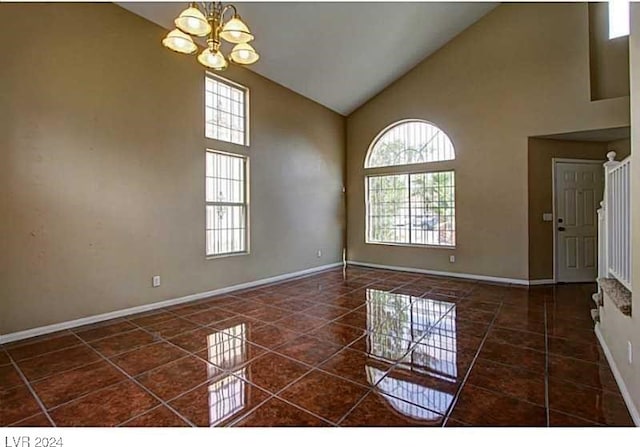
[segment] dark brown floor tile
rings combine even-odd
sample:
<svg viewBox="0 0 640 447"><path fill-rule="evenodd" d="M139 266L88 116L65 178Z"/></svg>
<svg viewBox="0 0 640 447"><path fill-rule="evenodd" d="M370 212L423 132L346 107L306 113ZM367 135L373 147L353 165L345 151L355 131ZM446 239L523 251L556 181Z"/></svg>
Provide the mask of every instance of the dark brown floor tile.
<svg viewBox="0 0 640 447"><path fill-rule="evenodd" d="M590 318L579 319L565 318L567 313L563 313L558 316L551 314L550 316L548 311L547 326L549 331L555 333L560 331L569 332L572 330L580 330L589 332L593 335L593 323L588 312L586 313Z"/></svg>
<svg viewBox="0 0 640 447"><path fill-rule="evenodd" d="M524 311L521 315L517 312L503 312L504 308L498 315L494 323L494 326L515 330L533 332L543 334L545 333L545 327L544 314L540 320L537 315L533 317L528 317Z"/></svg>
<svg viewBox="0 0 640 447"><path fill-rule="evenodd" d="M187 423L170 410L163 406L159 406L149 411L139 416L138 416L122 425L126 427L182 427L189 426Z"/></svg>
<svg viewBox="0 0 640 447"><path fill-rule="evenodd" d="M239 326L241 326L241 331L245 334L245 338L250 338L251 334L260 327L265 326L267 323L250 318L243 315L236 315L235 317L217 322L208 326L217 331L225 331L229 333L233 332Z"/></svg>
<svg viewBox="0 0 640 447"><path fill-rule="evenodd" d="M124 381L110 387L102 389L50 411L49 413L57 426L68 426L75 427L86 426L90 427L103 426L115 426L159 404L159 402L137 385L130 381Z"/></svg>
<svg viewBox="0 0 640 447"><path fill-rule="evenodd" d="M62 335L42 338L37 340L27 340L6 346L7 351L13 358L16 361L22 360L73 346L81 345L81 341L74 335L66 333Z"/></svg>
<svg viewBox="0 0 640 447"><path fill-rule="evenodd" d="M550 355L548 361L549 375L565 381L570 381L582 385L587 385L595 388L607 390L616 393L620 392L616 381L608 365L603 363L592 363L566 357L559 357L554 355Z"/></svg>
<svg viewBox="0 0 640 447"><path fill-rule="evenodd" d="M248 413L265 400L269 398L268 394L238 377L231 375L221 377L216 381L205 384L170 402L168 404L198 427L208 427L227 426Z"/></svg>
<svg viewBox="0 0 640 447"><path fill-rule="evenodd" d="M136 377L137 381L151 391L161 399L167 401L211 379L221 372L219 369L206 363L202 360L193 356L189 356L170 363L142 374Z"/></svg>
<svg viewBox="0 0 640 447"><path fill-rule="evenodd" d="M74 330L75 333L81 338L87 342L114 335L135 329L137 327L127 320L121 319L116 321L112 320L87 326L83 326Z"/></svg>
<svg viewBox="0 0 640 447"><path fill-rule="evenodd" d="M47 408L51 408L72 400L83 395L117 383L126 379L127 377L106 362L102 360L91 364L62 373L53 375L39 381L32 383L33 388Z"/></svg>
<svg viewBox="0 0 640 447"><path fill-rule="evenodd" d="M183 333L197 329L199 326L193 322L177 317L176 318L168 319L152 325L145 326L145 329L153 334L154 336L168 338L176 336Z"/></svg>
<svg viewBox="0 0 640 447"><path fill-rule="evenodd" d="M456 313L460 312L460 311L464 312L470 309L489 313L494 314L498 311L500 307L500 303L492 302L475 301L459 300L456 304ZM480 320L485 321L484 315ZM466 318L470 320L475 320L472 318Z"/></svg>
<svg viewBox="0 0 640 447"><path fill-rule="evenodd" d="M211 300L205 300L205 301L186 304L175 306L170 307L165 309L166 311L170 312L179 316L184 316L218 307L211 302Z"/></svg>
<svg viewBox="0 0 640 447"><path fill-rule="evenodd" d="M276 352L287 356L301 362L314 366L320 364L339 351L342 347L307 335L303 335L277 348Z"/></svg>
<svg viewBox="0 0 640 447"><path fill-rule="evenodd" d="M239 421L235 426L256 427L311 427L330 426L326 422L281 400L274 397L259 407L245 418Z"/></svg>
<svg viewBox="0 0 640 447"><path fill-rule="evenodd" d="M580 329L564 325L557 326L548 325L547 330L547 335L550 337L554 337L577 341L584 343L598 344L593 328L585 329L584 328Z"/></svg>
<svg viewBox="0 0 640 447"><path fill-rule="evenodd" d="M308 366L273 353L266 353L247 365L246 370L246 380L272 393L276 393L292 382L298 379L310 370Z"/></svg>
<svg viewBox="0 0 640 447"><path fill-rule="evenodd" d="M291 341L299 336L299 333L285 329L280 328L274 325L268 324L258 328L247 336L248 340L249 341L260 346L268 349L272 349L283 344Z"/></svg>
<svg viewBox="0 0 640 447"><path fill-rule="evenodd" d="M5 366L0 366L0 392L5 391L9 389L23 384L22 378L20 376L18 372L13 365L10 364Z"/></svg>
<svg viewBox="0 0 640 447"><path fill-rule="evenodd" d="M527 369L537 372L544 373L546 365L546 355L542 352L487 340L480 351L479 358L485 359L509 365Z"/></svg>
<svg viewBox="0 0 640 447"><path fill-rule="evenodd" d="M187 355L184 351L166 342L160 342L147 345L114 357L111 360L130 375L134 376L167 363Z"/></svg>
<svg viewBox="0 0 640 447"><path fill-rule="evenodd" d="M343 426L366 427L400 427L423 426L440 426L443 421L443 416L430 410L412 404L385 394L372 392L359 403L339 425Z"/></svg>
<svg viewBox="0 0 640 447"><path fill-rule="evenodd" d="M600 424L580 418L569 415L555 411L549 411L549 427L596 427L601 426Z"/></svg>
<svg viewBox="0 0 640 447"><path fill-rule="evenodd" d="M419 380L427 386L437 389L441 389L449 393L454 392L465 376L475 356L475 352L457 352L419 344L406 356L399 363L397 368L423 377ZM449 386L443 387L443 380ZM437 412L442 410L434 408ZM434 378L438 380L430 380Z"/></svg>
<svg viewBox="0 0 640 447"><path fill-rule="evenodd" d="M326 324L326 320L297 313L286 317L276 322L278 327L301 333L309 332Z"/></svg>
<svg viewBox="0 0 640 447"><path fill-rule="evenodd" d="M514 398L527 401L541 406L545 406L545 380L544 375L524 369L510 367L482 359L478 359L472 369L469 377L467 383L508 395Z"/></svg>
<svg viewBox="0 0 640 447"><path fill-rule="evenodd" d="M90 345L102 354L108 357L111 357L142 346L152 343L158 339L141 329L136 329L136 330L117 335L91 342Z"/></svg>
<svg viewBox="0 0 640 447"><path fill-rule="evenodd" d="M392 364L378 361L375 357L358 350L346 348L341 351L326 362L319 366L321 369L341 377L343 377L366 386L373 386L380 377L371 373L370 369L373 368L381 374L385 373L391 368Z"/></svg>
<svg viewBox="0 0 640 447"><path fill-rule="evenodd" d="M332 343L344 346L356 340L364 334L363 330L335 323L330 323L310 332L309 335L319 338Z"/></svg>
<svg viewBox="0 0 640 447"><path fill-rule="evenodd" d="M251 318L267 323L271 323L286 317L293 314L292 312L277 307L267 306L265 305L248 312L247 311L245 315Z"/></svg>
<svg viewBox="0 0 640 447"><path fill-rule="evenodd" d="M244 365L256 359L266 353L266 349L248 342L244 339L232 337L213 339L212 340L209 348L195 353L196 355L222 370L235 370Z"/></svg>
<svg viewBox="0 0 640 447"><path fill-rule="evenodd" d="M218 330L211 328L201 328L196 330L184 333L168 339L169 342L178 346L190 352L194 352L201 351L209 347L209 336Z"/></svg>
<svg viewBox="0 0 640 447"><path fill-rule="evenodd" d="M358 309L350 312L337 319L335 322L341 324L351 326L361 330L374 329L372 326L371 319L366 310L362 310Z"/></svg>
<svg viewBox="0 0 640 447"><path fill-rule="evenodd" d="M444 424L444 427L470 427L470 425L461 421L452 418L448 418Z"/></svg>
<svg viewBox="0 0 640 447"><path fill-rule="evenodd" d="M323 304L337 307L344 308L350 310L362 309L366 303L366 299L362 299L350 298L344 295L328 299L323 300Z"/></svg>
<svg viewBox="0 0 640 447"><path fill-rule="evenodd" d="M518 426L539 427L546 426L546 411L544 407L535 405L509 397L489 392L466 383L451 414L453 418L475 426Z"/></svg>
<svg viewBox="0 0 640 447"><path fill-rule="evenodd" d="M74 368L98 361L101 358L91 349L83 344L79 346L73 347L49 353L18 362L18 365L25 376L31 381L37 380L50 375L55 374Z"/></svg>
<svg viewBox="0 0 640 447"><path fill-rule="evenodd" d="M9 357L7 353L2 350L1 351L1 346L0 348L0 366L4 366L10 364L11 362Z"/></svg>
<svg viewBox="0 0 640 447"><path fill-rule="evenodd" d="M350 310L345 308L326 305L324 304L318 304L314 306L307 309L303 313L306 315L321 318L327 320L333 320L349 312Z"/></svg>
<svg viewBox="0 0 640 447"><path fill-rule="evenodd" d="M531 332L519 331L503 328L493 327L489 332L487 339L487 341L504 343L525 348L528 348L544 352L546 348L545 343L545 335Z"/></svg>
<svg viewBox="0 0 640 447"><path fill-rule="evenodd" d="M612 426L634 426L623 400L619 393L613 393L575 384L550 377L549 382L549 405L552 410L556 410L599 423Z"/></svg>
<svg viewBox="0 0 640 447"><path fill-rule="evenodd" d="M585 343L578 341L568 339L553 337L548 337L549 354L563 356L591 362L607 362L604 353L598 344L592 343Z"/></svg>
<svg viewBox="0 0 640 447"><path fill-rule="evenodd" d="M285 400L333 422L337 423L367 392L367 388L319 371L313 371L280 393L279 396Z"/></svg>
<svg viewBox="0 0 640 447"><path fill-rule="evenodd" d="M226 320L235 316L236 314L225 309L220 308L216 307L203 311L191 314L183 317L191 322L196 323L202 325L209 325L220 322Z"/></svg>
<svg viewBox="0 0 640 447"><path fill-rule="evenodd" d="M293 299L286 301L275 304L276 307L283 309L290 312L300 312L304 313L304 309L305 310L317 304L314 302L309 300L297 299Z"/></svg>
<svg viewBox="0 0 640 447"><path fill-rule="evenodd" d="M39 413L39 414L27 418L15 423L10 426L14 427L52 427L51 423L44 413Z"/></svg>
<svg viewBox="0 0 640 447"><path fill-rule="evenodd" d="M4 391L0 391L0 426L7 426L21 420L41 412L41 409L32 394L26 386L17 386Z"/></svg>
<svg viewBox="0 0 640 447"><path fill-rule="evenodd" d="M175 315L169 312L162 310L154 310L152 311L144 312L127 317L127 319L135 324L140 326L144 326L148 325L155 324L168 319L175 318Z"/></svg>

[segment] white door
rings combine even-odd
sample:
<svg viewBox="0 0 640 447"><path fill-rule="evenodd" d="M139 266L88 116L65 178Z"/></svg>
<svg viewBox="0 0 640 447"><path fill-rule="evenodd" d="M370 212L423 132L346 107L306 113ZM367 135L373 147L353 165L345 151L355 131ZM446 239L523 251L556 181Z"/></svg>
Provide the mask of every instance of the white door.
<svg viewBox="0 0 640 447"><path fill-rule="evenodd" d="M597 210L603 195L603 168L601 163L571 162L556 162L555 167L555 201L556 205L554 226L556 234L555 257L556 282L580 282L595 281L597 276Z"/></svg>

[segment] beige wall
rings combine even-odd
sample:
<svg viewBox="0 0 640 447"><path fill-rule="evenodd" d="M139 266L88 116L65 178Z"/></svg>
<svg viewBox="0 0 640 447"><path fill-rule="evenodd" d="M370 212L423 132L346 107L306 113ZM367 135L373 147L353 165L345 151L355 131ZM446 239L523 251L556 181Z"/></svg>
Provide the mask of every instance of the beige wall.
<svg viewBox="0 0 640 447"><path fill-rule="evenodd" d="M553 213L553 207L552 162L553 158L568 158L606 161L608 146L607 142L587 142L530 138L528 146L528 197L529 205L528 209L529 225L529 278L533 280L548 279L553 279L553 244L554 222L542 221L543 213Z"/></svg>
<svg viewBox="0 0 640 447"><path fill-rule="evenodd" d="M629 96L629 39L625 36L609 40L608 11L608 2L595 2L589 4L589 25L591 94L593 100Z"/></svg>
<svg viewBox="0 0 640 447"><path fill-rule="evenodd" d="M0 254L0 333L7 333L182 296L340 261L343 244L344 208L343 204L344 118L246 69L231 69L224 75L251 88L251 148L239 151L251 156L251 255L204 260L204 148L237 150L236 146L204 139L203 110L204 71L193 57L177 55L159 45L166 31L112 4L5 4L0 4L0 38L3 48L0 76ZM151 275L162 275L162 287L151 288Z"/></svg>
<svg viewBox="0 0 640 447"><path fill-rule="evenodd" d="M585 3L522 3L501 5L351 115L347 122L347 154L348 258L354 261L527 280L529 276L528 251L527 149L529 136L624 126L629 124L629 98L621 98L590 102L589 67L588 11ZM453 251L447 249L395 247L365 244L364 226L365 216L363 161L369 144L379 131L391 123L404 118L417 118L432 121L449 134L456 148L457 248ZM449 264L449 255L456 253L456 264Z"/></svg>
<svg viewBox="0 0 640 447"><path fill-rule="evenodd" d="M640 210L639 202L637 198L640 194L640 163L636 161L638 150L640 146L640 4L633 2L631 9L630 61L631 77L631 117L632 183L632 283L635 290L632 297L632 316L628 317L623 315L609 300L605 300L604 307L601 312L601 321L600 328L605 342L613 357L616 367L620 373L635 407L636 411L640 411L640 295L638 291L640 283ZM627 357L627 343L632 342L633 352L633 363L629 364ZM635 422L640 425L640 418Z"/></svg>
<svg viewBox="0 0 640 447"><path fill-rule="evenodd" d="M608 151L616 151L616 160L620 161L625 159L626 157L630 155L631 151L631 141L629 137L625 139L615 140L607 143L607 147Z"/></svg>

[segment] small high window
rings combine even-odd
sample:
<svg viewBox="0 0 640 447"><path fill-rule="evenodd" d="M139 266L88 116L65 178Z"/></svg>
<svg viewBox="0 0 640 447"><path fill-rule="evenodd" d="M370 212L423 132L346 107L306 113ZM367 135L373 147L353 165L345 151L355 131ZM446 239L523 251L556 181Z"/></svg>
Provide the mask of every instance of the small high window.
<svg viewBox="0 0 640 447"><path fill-rule="evenodd" d="M205 81L205 136L209 138L241 145L248 146L248 93L246 88L218 76L207 74Z"/></svg>
<svg viewBox="0 0 640 447"><path fill-rule="evenodd" d="M366 190L366 243L410 245L455 246L455 171L434 163L455 160L455 152L452 142L442 130L430 123L423 121L411 120L398 123L385 129L374 141L365 160Z"/></svg>
<svg viewBox="0 0 640 447"><path fill-rule="evenodd" d="M619 37L628 36L630 32L630 7L629 0L609 0L608 4L609 18L609 39L613 39Z"/></svg>

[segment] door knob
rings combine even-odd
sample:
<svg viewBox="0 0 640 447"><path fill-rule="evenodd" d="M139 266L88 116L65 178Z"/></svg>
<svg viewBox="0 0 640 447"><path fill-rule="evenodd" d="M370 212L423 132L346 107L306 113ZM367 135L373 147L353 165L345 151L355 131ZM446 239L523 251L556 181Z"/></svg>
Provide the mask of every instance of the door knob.
<svg viewBox="0 0 640 447"><path fill-rule="evenodd" d="M565 231L565 227L558 227L558 231Z"/></svg>

